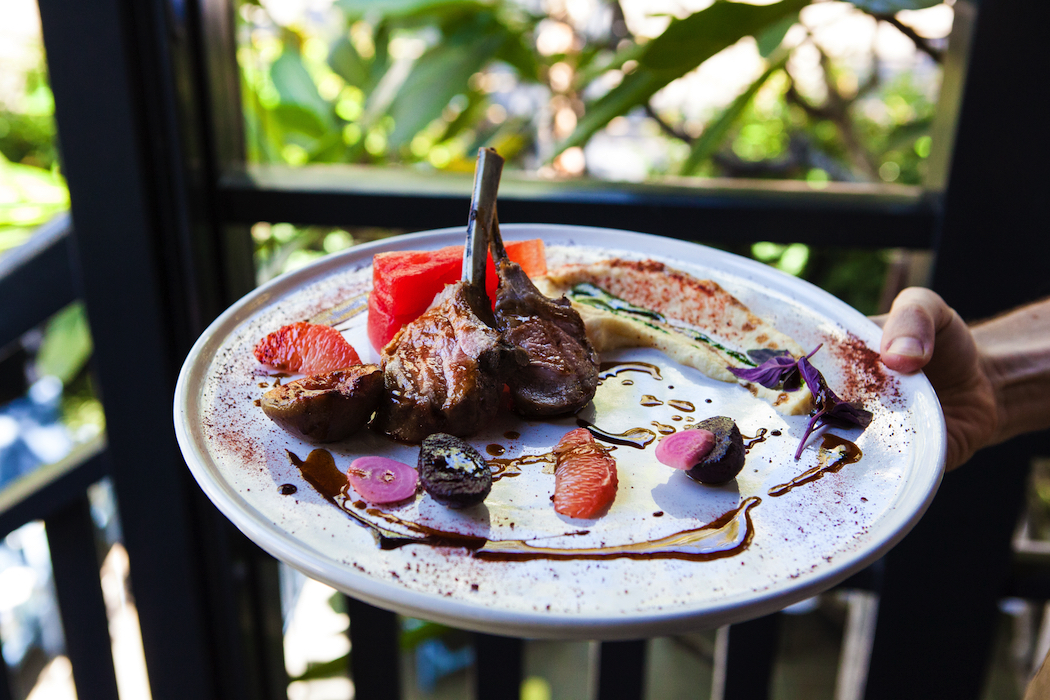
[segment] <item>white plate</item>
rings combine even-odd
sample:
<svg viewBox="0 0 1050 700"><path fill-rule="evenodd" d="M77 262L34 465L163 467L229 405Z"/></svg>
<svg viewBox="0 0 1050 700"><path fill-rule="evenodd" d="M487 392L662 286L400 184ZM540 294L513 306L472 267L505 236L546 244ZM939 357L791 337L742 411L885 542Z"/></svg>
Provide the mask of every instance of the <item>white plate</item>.
<svg viewBox="0 0 1050 700"><path fill-rule="evenodd" d="M585 415L601 428L618 433L633 427L678 426L712 415L730 415L748 437L764 428L771 434L751 448L743 472L726 487L704 487L655 461L654 446L616 449L620 487L608 513L598 520L578 521L555 514L549 501L555 479L538 465L524 466L517 477L499 479L484 506L464 512L445 509L424 496L387 512L437 529L562 548L598 547L648 541L707 524L747 502L751 542L731 556L703 561L669 558L537 559L526 561L482 561L465 549L414 544L391 550L380 549L372 532L309 486L288 458L288 450L304 459L313 448L272 424L254 403L273 381L251 355L256 341L282 325L305 318L371 288L371 256L380 251L436 248L463 242L462 228L404 236L351 249L268 283L242 299L216 320L195 344L180 374L174 405L175 430L187 463L205 493L245 534L280 560L359 599L402 613L479 631L529 637L623 640L712 627L763 615L823 591L880 557L911 529L932 499L944 470L945 430L937 398L924 376L894 376L876 361L879 329L853 309L811 285L754 262L694 244L617 230L547 225L505 225L506 240L544 238L550 263L606 257L656 258L696 276L715 280L807 349L825 343L813 361L841 397L862 400L875 416L867 431L832 431L856 443L864 453L860 461L774 497L769 492L818 464L818 439L795 462L793 455L808 418L782 416L740 386L713 381L650 350L621 351L602 360L639 360L660 366L660 379L634 371L606 379ZM505 458L548 452L576 419L529 423L505 411L470 442L484 453L494 444L506 448ZM328 447L343 470L356 455L384 454L415 465L418 450L364 431L348 440ZM365 337L363 313L343 332L366 361L376 358ZM670 406L667 400L692 402L694 413ZM655 395L663 405L642 407L642 395ZM287 483L297 488L291 496L280 493Z"/></svg>

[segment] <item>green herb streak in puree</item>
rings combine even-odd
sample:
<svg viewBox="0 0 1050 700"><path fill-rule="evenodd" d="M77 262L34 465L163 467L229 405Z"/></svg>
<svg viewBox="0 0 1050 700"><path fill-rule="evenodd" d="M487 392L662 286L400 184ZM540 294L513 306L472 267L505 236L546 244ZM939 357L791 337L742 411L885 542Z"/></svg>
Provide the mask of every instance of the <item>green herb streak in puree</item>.
<svg viewBox="0 0 1050 700"><path fill-rule="evenodd" d="M658 312L640 307L620 298L589 282L584 282L574 286L567 295L570 300L632 319L660 332L667 334L678 333L711 346L745 366L754 367L757 365L745 354L728 348L691 326L668 318Z"/></svg>

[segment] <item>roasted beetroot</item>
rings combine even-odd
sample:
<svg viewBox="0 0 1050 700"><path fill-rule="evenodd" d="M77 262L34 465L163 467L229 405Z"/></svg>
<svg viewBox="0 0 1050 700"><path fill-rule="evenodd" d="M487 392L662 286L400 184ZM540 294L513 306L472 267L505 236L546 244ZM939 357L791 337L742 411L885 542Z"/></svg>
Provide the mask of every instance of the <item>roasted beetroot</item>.
<svg viewBox="0 0 1050 700"><path fill-rule="evenodd" d="M742 436L733 419L723 416L716 416L698 422L685 430L706 430L714 434L714 445L708 454L687 472L690 477L702 483L715 485L727 482L736 477L744 465L745 453Z"/></svg>

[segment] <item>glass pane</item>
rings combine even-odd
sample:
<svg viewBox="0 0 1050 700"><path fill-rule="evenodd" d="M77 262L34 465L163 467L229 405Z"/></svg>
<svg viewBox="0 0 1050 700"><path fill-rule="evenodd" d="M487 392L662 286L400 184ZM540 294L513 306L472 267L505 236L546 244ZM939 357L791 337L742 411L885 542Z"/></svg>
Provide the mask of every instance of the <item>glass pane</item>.
<svg viewBox="0 0 1050 700"><path fill-rule="evenodd" d="M296 226L292 224L259 222L252 226L251 233L254 244L257 283L262 284L282 274L302 267L328 254L338 252L352 246L394 236L404 232L400 230L366 227L339 228L318 226Z"/></svg>
<svg viewBox="0 0 1050 700"><path fill-rule="evenodd" d="M0 637L14 699L47 697L56 700L76 700L69 660L65 655L65 642L54 589L49 549L43 523L32 521L0 540Z"/></svg>
<svg viewBox="0 0 1050 700"><path fill-rule="evenodd" d="M354 697L353 685L349 677L349 662L350 642L347 634L349 623L342 594L322 583L310 579L283 563L280 568L282 609L284 622L284 652L289 681L288 694L289 700L310 700L323 698L327 700L349 700Z"/></svg>
<svg viewBox="0 0 1050 700"><path fill-rule="evenodd" d="M25 241L35 228L68 207L69 199L65 183L59 171L55 131L53 98L48 83L38 12L35 0L11 0L4 4L4 20L0 25L0 255Z"/></svg>
<svg viewBox="0 0 1050 700"><path fill-rule="evenodd" d="M0 540L0 635L13 698L17 700L76 700L71 663L66 655L62 619L55 594L49 546L43 523L34 520ZM129 587L129 560L124 546L111 484L105 479L87 490L100 556L99 581L85 581L82 585L101 585L108 619L118 690L121 700L150 700L150 693L136 608Z"/></svg>
<svg viewBox="0 0 1050 700"><path fill-rule="evenodd" d="M116 499L111 481L107 478L89 488L88 492L93 520L97 529L96 539L103 543L100 571L100 578L111 638L113 661L120 700L150 700L151 696L137 609L130 587L130 560L124 544Z"/></svg>
<svg viewBox="0 0 1050 700"><path fill-rule="evenodd" d="M931 149L930 129L941 78L940 65L954 17L950 3L878 17L848 3L819 3L791 13L788 3L765 5L664 2L576 0L509 0L493 3L269 0L260 4L243 2L238 11L238 44L249 160L259 164L349 163L410 166L427 171L470 171L478 146L493 146L509 159L509 167L542 177L593 177L610 180L641 181L679 175L803 180L820 189L830 181L919 184Z"/></svg>
<svg viewBox="0 0 1050 700"><path fill-rule="evenodd" d="M61 311L37 329L23 336L17 350L0 359L3 380L0 384L0 487L44 464L55 463L65 458L80 446L97 439L104 432L105 420L88 363L93 348L83 305L76 303Z"/></svg>

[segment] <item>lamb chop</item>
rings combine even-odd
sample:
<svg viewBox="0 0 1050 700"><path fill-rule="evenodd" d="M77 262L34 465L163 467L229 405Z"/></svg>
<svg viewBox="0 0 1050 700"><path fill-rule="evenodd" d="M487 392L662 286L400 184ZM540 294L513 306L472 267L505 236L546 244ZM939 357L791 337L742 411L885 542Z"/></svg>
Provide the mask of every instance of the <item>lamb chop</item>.
<svg viewBox="0 0 1050 700"><path fill-rule="evenodd" d="M508 380L515 411L527 417L549 416L574 413L591 401L598 385L599 358L586 336L584 324L579 314L564 296L559 299L548 298L538 290L519 265L508 258L499 230L498 221L493 217L490 246L499 276L495 310L496 323L505 340L524 350L528 356L528 366L514 373Z"/></svg>
<svg viewBox="0 0 1050 700"><path fill-rule="evenodd" d="M493 151L485 149L479 153L464 258L463 280L447 286L435 299L430 309L400 330L382 351L385 391L374 420L374 426L399 441L417 443L433 433L442 432L462 437L474 434L496 414L504 385L509 374L527 362L525 354L503 339L495 324L485 286L488 234L494 214L496 194L503 161Z"/></svg>

